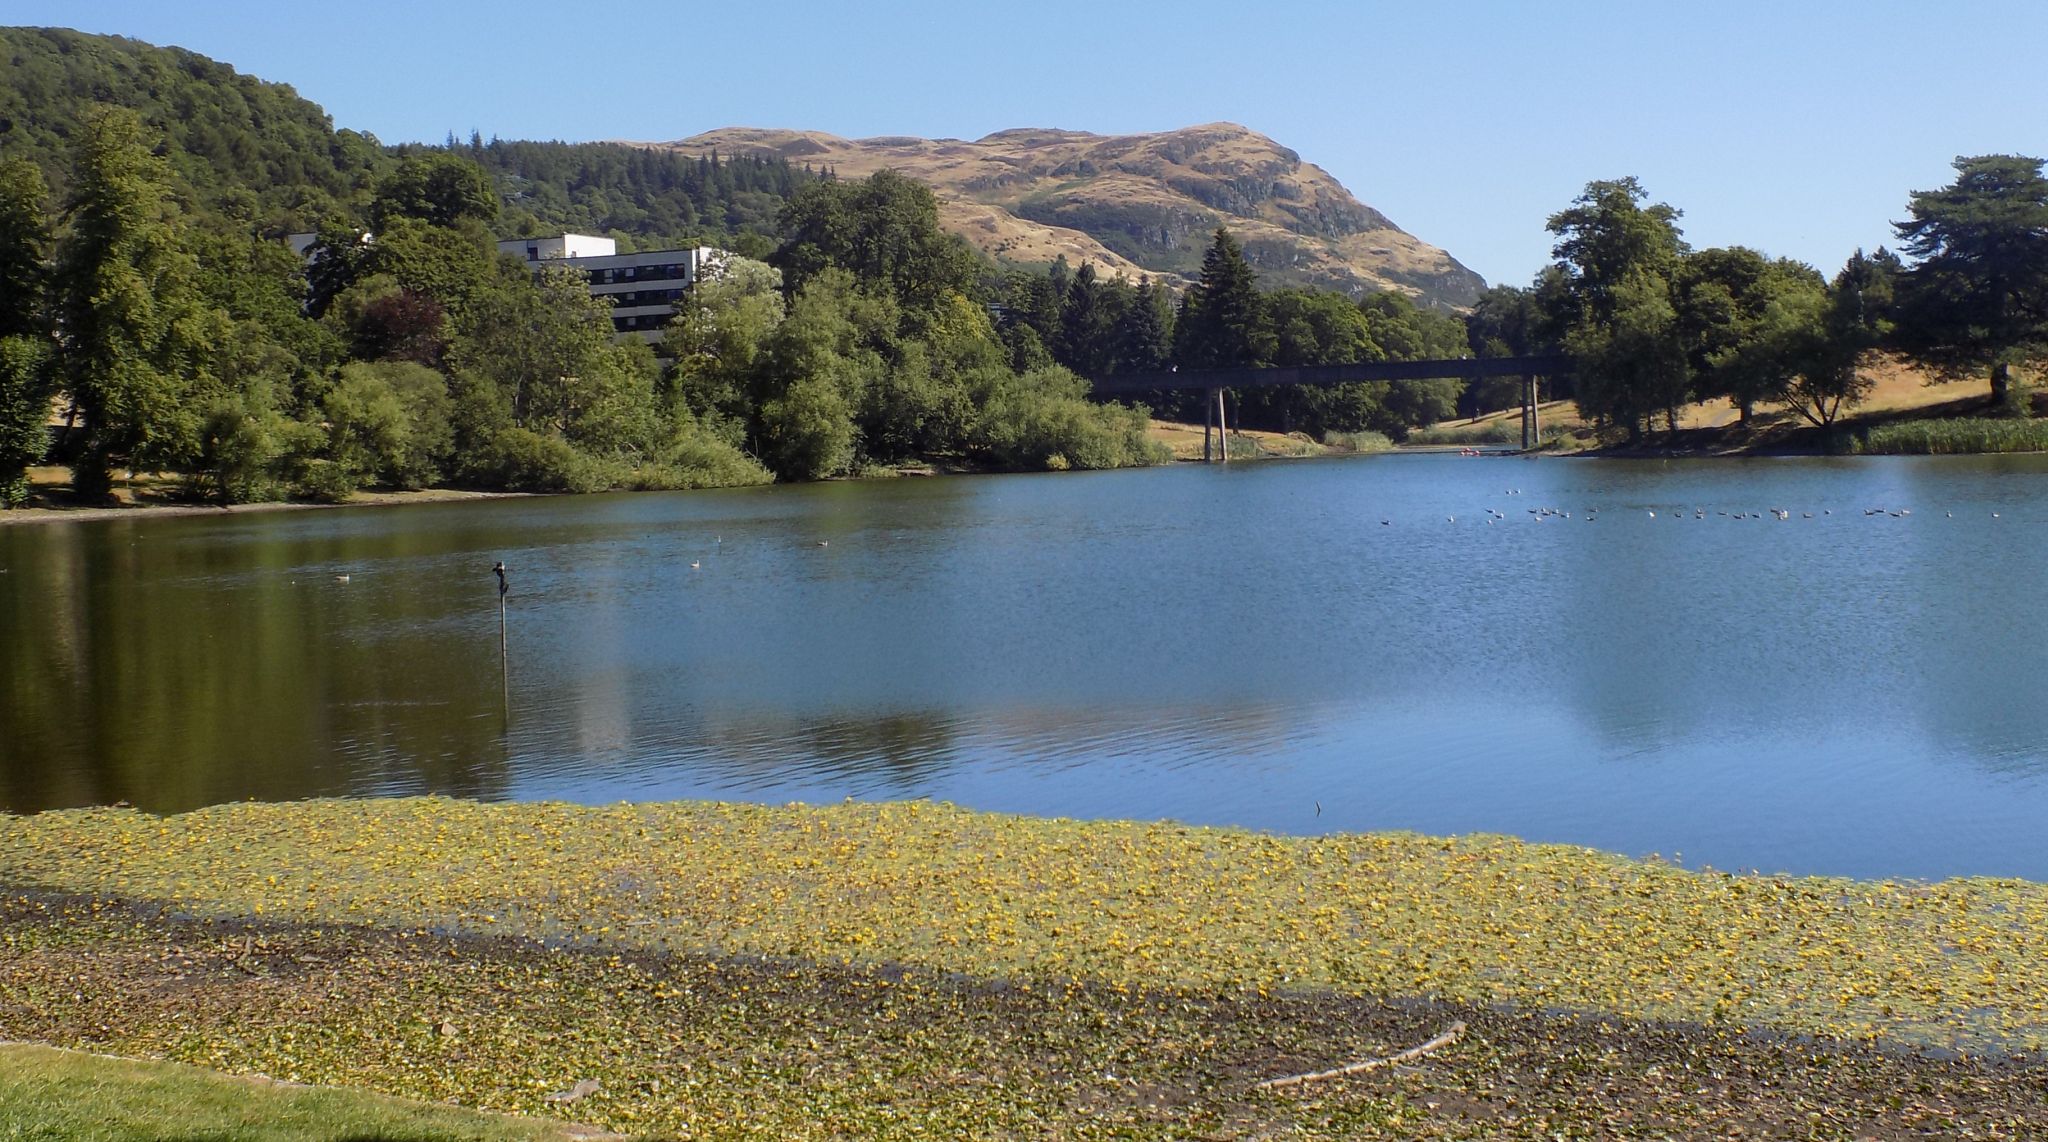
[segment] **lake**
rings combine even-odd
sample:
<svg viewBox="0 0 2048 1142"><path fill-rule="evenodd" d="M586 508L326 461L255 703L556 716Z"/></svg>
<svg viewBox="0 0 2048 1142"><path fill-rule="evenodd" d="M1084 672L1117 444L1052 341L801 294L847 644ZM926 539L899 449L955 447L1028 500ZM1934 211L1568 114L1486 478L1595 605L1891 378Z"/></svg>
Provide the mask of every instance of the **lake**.
<svg viewBox="0 0 2048 1142"><path fill-rule="evenodd" d="M896 480L697 493L572 497L0 527L0 807L17 812L118 801L167 812L230 800L439 793L488 799L939 799L987 809L1065 816L1163 818L1282 831L1494 832L1725 868L1876 877L2019 876L2048 881L2048 592L2048 457L1625 461L1403 455L1082 474ZM510 567L502 656L494 561Z"/></svg>

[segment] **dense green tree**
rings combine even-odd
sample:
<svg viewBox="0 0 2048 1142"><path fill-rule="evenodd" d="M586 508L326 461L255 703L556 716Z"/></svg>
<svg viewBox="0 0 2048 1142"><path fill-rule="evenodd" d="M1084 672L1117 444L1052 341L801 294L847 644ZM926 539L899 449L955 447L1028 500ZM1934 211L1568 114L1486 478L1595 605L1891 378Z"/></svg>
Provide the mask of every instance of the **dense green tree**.
<svg viewBox="0 0 2048 1142"><path fill-rule="evenodd" d="M0 160L0 507L13 507L27 498L26 468L41 459L49 444L46 426L50 409L49 343L45 296L48 242L47 191L40 169L24 159Z"/></svg>
<svg viewBox="0 0 2048 1142"><path fill-rule="evenodd" d="M1113 370L1116 354L1115 330L1122 313L1133 303L1134 289L1120 281L1100 281L1092 263L1084 263L1067 289L1060 313L1059 338L1054 358L1083 377L1101 376Z"/></svg>
<svg viewBox="0 0 2048 1142"><path fill-rule="evenodd" d="M29 488L27 468L42 459L49 443L46 425L50 411L49 348L47 340L39 336L18 334L0 337L0 508L13 508L27 499Z"/></svg>
<svg viewBox="0 0 2048 1142"><path fill-rule="evenodd" d="M664 347L672 356L668 393L684 412L732 444L742 443L750 410L749 395L768 339L787 314L779 273L765 263L743 258L727 259L717 273L697 283L681 301L664 337Z"/></svg>
<svg viewBox="0 0 2048 1142"><path fill-rule="evenodd" d="M1559 276L1552 293L1567 350L1579 360L1576 401L1587 416L1626 427L1632 440L1639 438L1650 416L1661 409L1675 423L1675 409L1688 397L1690 377L1682 329L1671 295L1671 278L1687 249L1676 223L1680 212L1665 204L1642 205L1647 194L1634 178L1591 182L1573 205L1548 219L1547 228L1557 239L1553 251Z"/></svg>
<svg viewBox="0 0 2048 1142"><path fill-rule="evenodd" d="M1788 386L1783 399L1800 415L1818 427L1829 427L1844 408L1859 403L1873 384L1858 368L1867 353L1890 341L1895 280L1901 270L1898 259L1882 247L1872 256L1857 250L1828 286L1821 322L1821 333L1811 357Z"/></svg>
<svg viewBox="0 0 2048 1142"><path fill-rule="evenodd" d="M435 371L410 361L354 362L342 368L336 383L323 395L322 408L330 437L330 457L356 481L405 488L424 488L444 478L444 466L453 450L452 406L445 379Z"/></svg>
<svg viewBox="0 0 2048 1142"><path fill-rule="evenodd" d="M1139 283L1129 305L1120 313L1112 333L1113 349L1111 372L1157 371L1165 368L1172 362L1173 342L1173 307L1167 291L1155 287L1149 278Z"/></svg>
<svg viewBox="0 0 2048 1142"><path fill-rule="evenodd" d="M976 257L963 241L940 227L936 199L927 187L888 169L861 181L813 183L797 192L784 211L782 225L790 236L770 261L784 273L785 289L793 296L821 271L834 266L851 272L864 286L885 292L897 302L908 332L917 332L922 321L937 312L950 294L966 295L974 289L978 272Z"/></svg>
<svg viewBox="0 0 2048 1142"><path fill-rule="evenodd" d="M39 334L46 332L45 297L49 235L47 187L40 168L23 158L0 159L0 337Z"/></svg>
<svg viewBox="0 0 2048 1142"><path fill-rule="evenodd" d="M568 431L592 398L613 347L609 309L590 295L583 277L571 269L550 267L531 279L521 269L500 288L481 294L449 356L455 367L489 380L496 387L512 426L556 437Z"/></svg>
<svg viewBox="0 0 2048 1142"><path fill-rule="evenodd" d="M1473 357L1496 358L1535 355L1555 349L1554 341L1545 335L1542 316L1534 289L1497 284L1481 294L1466 317L1466 343Z"/></svg>
<svg viewBox="0 0 2048 1142"><path fill-rule="evenodd" d="M1697 398L1728 397L1747 424L1758 402L1781 400L1793 378L1801 373L1818 345L1826 283L1813 268L1789 259L1772 260L1744 246L1693 251L1681 257L1672 280L1673 298Z"/></svg>
<svg viewBox="0 0 2048 1142"><path fill-rule="evenodd" d="M1219 227L1205 256L1200 278L1185 294L1175 325L1175 357L1181 368L1196 370L1267 366L1278 346L1263 297L1256 291L1256 276L1245 258L1241 246L1226 228Z"/></svg>
<svg viewBox="0 0 2048 1142"><path fill-rule="evenodd" d="M1912 357L1948 372L1988 368L1993 401L2006 401L2013 364L2048 360L2048 182L2041 159L2014 155L1985 155L1955 159L1956 180L1942 189L1912 193L1909 203L1910 220L1894 224L1905 253L1916 260L1898 282L1896 337L1899 347Z"/></svg>
<svg viewBox="0 0 2048 1142"><path fill-rule="evenodd" d="M1588 415L1625 427L1636 441L1659 410L1675 423L1675 410L1689 396L1690 376L1683 337L1667 283L1660 275L1645 273L1625 278L1606 293L1601 320L1581 320L1566 337L1566 349L1578 362L1578 385L1575 400Z"/></svg>
<svg viewBox="0 0 2048 1142"><path fill-rule="evenodd" d="M498 218L499 200L488 173L476 163L453 154L430 152L406 157L397 168L379 182L367 215L373 230L381 234L397 218L410 218L438 227L451 228L468 218L487 224Z"/></svg>
<svg viewBox="0 0 2048 1142"><path fill-rule="evenodd" d="M170 468L196 457L199 423L197 392L205 386L208 357L226 334L225 316L198 306L194 290L197 262L179 246L179 231L167 184L167 171L133 112L106 107L85 118L65 209L71 226L58 248L55 281L59 334L59 372L81 415L85 437L74 467L74 488L89 497L107 493L113 460L123 458L131 467Z"/></svg>

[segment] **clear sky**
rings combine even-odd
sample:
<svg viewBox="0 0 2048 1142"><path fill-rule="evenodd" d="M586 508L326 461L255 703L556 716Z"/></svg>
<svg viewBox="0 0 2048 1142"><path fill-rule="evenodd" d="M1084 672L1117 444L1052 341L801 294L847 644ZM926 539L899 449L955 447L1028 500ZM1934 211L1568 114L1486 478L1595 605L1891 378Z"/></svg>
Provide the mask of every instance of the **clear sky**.
<svg viewBox="0 0 2048 1142"><path fill-rule="evenodd" d="M1360 3L1056 0L989 5L904 0L557 4L520 0L362 0L314 5L283 0L0 0L0 23L67 26L187 47L269 80L290 83L345 125L396 143L478 131L507 138L667 140L734 125L817 129L848 136L895 134L971 138L1008 127L1047 126L1118 134L1229 120L1263 132L1330 171L1359 197L1493 281L1524 285L1550 256L1544 221L1593 179L1636 175L1655 198L1675 205L1694 246L1745 244L1835 270L1853 249L1888 243L1909 191L1945 185L1956 154L2048 152L2048 4L2039 0L1716 0L1700 3L1410 0Z"/></svg>

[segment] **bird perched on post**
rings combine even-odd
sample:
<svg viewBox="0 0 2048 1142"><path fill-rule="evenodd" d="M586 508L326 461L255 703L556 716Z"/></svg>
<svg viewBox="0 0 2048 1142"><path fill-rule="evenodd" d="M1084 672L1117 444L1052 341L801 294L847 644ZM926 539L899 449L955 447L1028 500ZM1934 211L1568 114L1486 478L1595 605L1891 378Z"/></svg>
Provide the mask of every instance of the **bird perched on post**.
<svg viewBox="0 0 2048 1142"><path fill-rule="evenodd" d="M508 593L509 587L506 575L506 568L504 562L500 561L495 563L492 569L497 578L498 584L498 592L501 597Z"/></svg>

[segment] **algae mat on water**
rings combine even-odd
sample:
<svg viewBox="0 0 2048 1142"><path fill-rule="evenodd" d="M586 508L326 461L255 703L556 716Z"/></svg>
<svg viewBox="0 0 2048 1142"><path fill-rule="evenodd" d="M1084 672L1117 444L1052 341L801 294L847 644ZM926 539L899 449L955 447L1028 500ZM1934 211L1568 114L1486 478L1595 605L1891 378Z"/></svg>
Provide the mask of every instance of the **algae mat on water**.
<svg viewBox="0 0 2048 1142"><path fill-rule="evenodd" d="M1065 976L1117 984L1265 991L1298 988L1587 1010L1982 1051L2048 1049L2048 887L2020 881L1963 880L1924 884L1716 874L1491 836L1441 839L1402 834L1289 837L1161 823L1085 822L994 815L921 802L772 807L721 803L493 805L426 799L226 805L163 819L125 808L69 811L0 820L0 882L168 902L198 912L524 936L585 946L900 963L983 976Z"/></svg>

